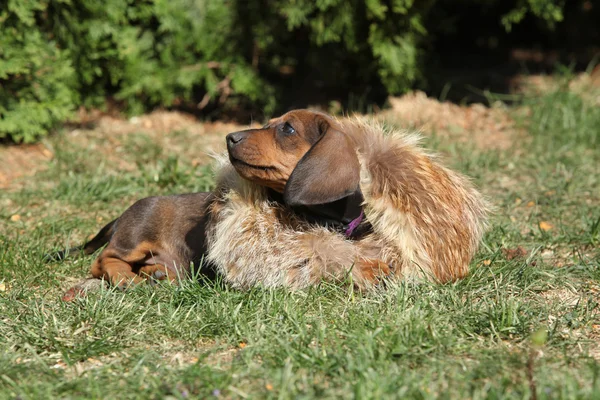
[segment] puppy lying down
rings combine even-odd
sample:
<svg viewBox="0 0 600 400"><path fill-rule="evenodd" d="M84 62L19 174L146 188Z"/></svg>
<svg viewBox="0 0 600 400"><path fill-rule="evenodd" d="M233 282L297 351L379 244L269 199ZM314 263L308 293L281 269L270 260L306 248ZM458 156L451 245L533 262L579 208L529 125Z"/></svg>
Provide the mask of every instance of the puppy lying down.
<svg viewBox="0 0 600 400"><path fill-rule="evenodd" d="M189 275L191 265L204 261L203 272L220 274L233 287L246 288L253 286L302 288L326 280L340 280L350 277L356 287L364 289L374 286L383 278L394 279L418 278L445 282L464 277L484 231L487 204L465 177L444 167L418 145L418 137L400 132L387 132L377 123L361 119L335 119L325 114L306 110L295 110L271 121L262 128L231 133L227 137L228 157L220 158L214 192L141 199L103 229L94 239L81 247L88 255L107 244L91 267L91 274L96 281L79 284L64 296L68 300L102 280L116 286L166 279L176 280Z"/></svg>

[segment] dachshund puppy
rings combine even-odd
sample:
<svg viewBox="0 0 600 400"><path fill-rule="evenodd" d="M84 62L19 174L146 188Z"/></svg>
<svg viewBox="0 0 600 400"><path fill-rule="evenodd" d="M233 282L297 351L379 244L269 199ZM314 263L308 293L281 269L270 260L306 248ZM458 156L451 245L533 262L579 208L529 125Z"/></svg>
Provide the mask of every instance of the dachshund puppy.
<svg viewBox="0 0 600 400"><path fill-rule="evenodd" d="M262 128L230 133L226 138L228 156L221 157L214 192L142 199L101 230L99 234L82 248L89 254L108 243L92 266L91 275L117 285L186 277L191 265L205 260L205 271L214 271L235 287L246 288L254 286L302 288L326 280L351 279L357 288L369 288L385 277L395 279L418 278L445 282L464 277L484 231L487 204L466 178L444 167L418 146L418 137L398 132L387 132L378 124L357 118L338 120L319 112L297 109L271 121Z"/></svg>
<svg viewBox="0 0 600 400"><path fill-rule="evenodd" d="M208 264L202 262L206 252L205 235L208 218L205 211L213 196L209 193L192 193L183 195L148 197L136 202L119 217L109 223L92 239L83 245L47 256L51 260L64 259L68 254L81 250L88 255L107 245L92 264L91 271L92 279L84 280L66 292L62 299L69 301L91 290L96 290L107 284L123 288L129 285L147 281L151 283L160 280L168 279L174 281L189 275L191 265L201 267L201 273L211 276L215 276Z"/></svg>
<svg viewBox="0 0 600 400"><path fill-rule="evenodd" d="M464 277L484 231L487 204L466 178L445 168L418 146L418 138L398 132L387 132L378 124L358 119L336 120L325 114L304 110L296 110L272 120L262 128L232 133L227 136L228 161L223 160L212 202L207 209L212 222L207 225L207 260L235 287L249 287L257 284L298 288L314 284L324 279L342 279L349 276L358 288L373 287L382 277L427 279L444 282Z"/></svg>

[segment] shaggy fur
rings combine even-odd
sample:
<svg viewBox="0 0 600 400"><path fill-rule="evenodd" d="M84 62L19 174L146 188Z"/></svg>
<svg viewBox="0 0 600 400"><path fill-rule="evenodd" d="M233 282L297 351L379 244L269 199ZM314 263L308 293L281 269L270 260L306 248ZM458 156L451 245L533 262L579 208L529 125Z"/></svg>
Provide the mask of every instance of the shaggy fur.
<svg viewBox="0 0 600 400"><path fill-rule="evenodd" d="M382 276L391 276L396 279L415 278L445 282L464 277L468 273L470 261L477 248L484 231L487 204L466 178L444 167L418 145L418 137L397 131L388 132L380 125L372 121L356 118L335 121L337 128L350 138L360 161L360 188L364 196L364 214L373 227L372 232L356 240L350 240L341 233L307 223L281 204L270 201L265 188L242 178L225 157L221 158L217 179L216 200L208 207L211 220L207 232L207 258L232 286L246 288L259 284L269 287L283 286L300 288L315 284L322 280L341 280L349 274L356 286L363 288L374 286Z"/></svg>

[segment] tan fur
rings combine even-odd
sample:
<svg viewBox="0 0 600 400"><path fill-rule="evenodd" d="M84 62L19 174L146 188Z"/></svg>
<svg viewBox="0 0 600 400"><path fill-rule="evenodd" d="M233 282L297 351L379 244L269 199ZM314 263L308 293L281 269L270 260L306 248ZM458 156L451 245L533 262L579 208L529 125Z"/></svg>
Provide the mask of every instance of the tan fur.
<svg viewBox="0 0 600 400"><path fill-rule="evenodd" d="M318 283L324 277L339 280L343 279L356 261L366 262L367 257L361 256L355 243L347 239L342 235L322 227L312 226L298 219L295 215L284 208L268 201L264 188L243 179L229 165L225 165L220 175L221 179L218 189L222 195L211 206L209 211L214 219L207 231L208 247L208 261L213 262L225 279L236 287L247 288L258 284L268 287L286 286L294 288L299 288ZM362 277L357 267L351 274L363 287L368 282L362 282Z"/></svg>
<svg viewBox="0 0 600 400"><path fill-rule="evenodd" d="M235 286L244 288L260 284L269 287L283 286L299 288L315 284L323 280L341 280L348 276L361 288L372 286L381 277L391 272L395 278L419 278L445 282L464 277L468 272L468 266L484 232L487 204L465 177L444 167L418 146L418 137L395 131L386 132L382 126L368 120L355 118L335 121L337 128L351 139L360 161L361 189L365 198L364 212L374 231L358 240L349 240L340 233L306 223L282 206L269 202L264 188L240 177L225 156L221 159L217 179L217 200L211 204L209 211L212 221L207 230L208 258L227 281Z"/></svg>

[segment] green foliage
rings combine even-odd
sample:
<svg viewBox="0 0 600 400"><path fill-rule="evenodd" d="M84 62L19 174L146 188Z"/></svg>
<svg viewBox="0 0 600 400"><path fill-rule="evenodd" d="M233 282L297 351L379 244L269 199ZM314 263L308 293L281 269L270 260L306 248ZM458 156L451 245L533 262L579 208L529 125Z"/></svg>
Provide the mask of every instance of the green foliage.
<svg viewBox="0 0 600 400"><path fill-rule="evenodd" d="M554 27L556 23L563 20L563 13L564 1L548 0L519 0L515 8L502 17L501 21L506 30L510 32L512 28L512 26L522 21L528 12L543 20L552 28Z"/></svg>
<svg viewBox="0 0 600 400"><path fill-rule="evenodd" d="M73 107L79 100L77 92L74 88L75 81L74 70L67 50L61 50L55 41L51 40L35 27L34 13L46 11L47 2L19 2L15 0L9 0L6 6L0 7L0 139L9 135L15 141L31 142L41 136L57 122L68 118Z"/></svg>
<svg viewBox="0 0 600 400"><path fill-rule="evenodd" d="M397 94L407 90L419 79L427 37L441 30L439 18L430 17L432 6L450 8L450 3L432 0L298 0L294 1L238 0L108 0L101 2L93 0L9 0L0 6L0 138L8 137L17 142L33 142L59 123L69 118L76 106L103 107L107 98L112 98L125 112L138 113L153 107L184 107L188 109L203 109L208 106L221 110L251 104L268 116L284 96L291 96L289 85L281 83L284 70L293 71L295 81L302 82L312 75L334 87L360 97L360 88L380 83L388 93ZM511 11L498 17L508 31L529 12L551 25L561 20L564 0L517 0L511 7ZM492 0L485 3L498 4L500 0Z"/></svg>
<svg viewBox="0 0 600 400"><path fill-rule="evenodd" d="M240 47L241 32L235 14L228 5L220 1L186 0L169 1L165 0L135 2L123 0L110 0L106 2L65 0L53 2L40 0L25 3L12 0L5 6L1 6L0 91L0 112L3 118L0 127L0 138L8 135L17 141L33 141L58 122L65 120L81 100L85 106L102 106L107 97L114 97L128 112L137 113L150 107L194 104L203 98L234 104L241 97L260 103L270 112L274 104L273 91L243 57Z"/></svg>
<svg viewBox="0 0 600 400"><path fill-rule="evenodd" d="M367 60L361 67L366 69L375 68L385 87L393 94L406 90L418 78L419 42L427 34L423 18L434 1L395 0L390 3L384 0L344 1L339 0L321 1L302 0L294 2L281 2L282 13L287 16L288 29L292 30L301 27L309 28L311 42L318 46L333 43L343 46L346 52L358 55L362 52L368 54Z"/></svg>

